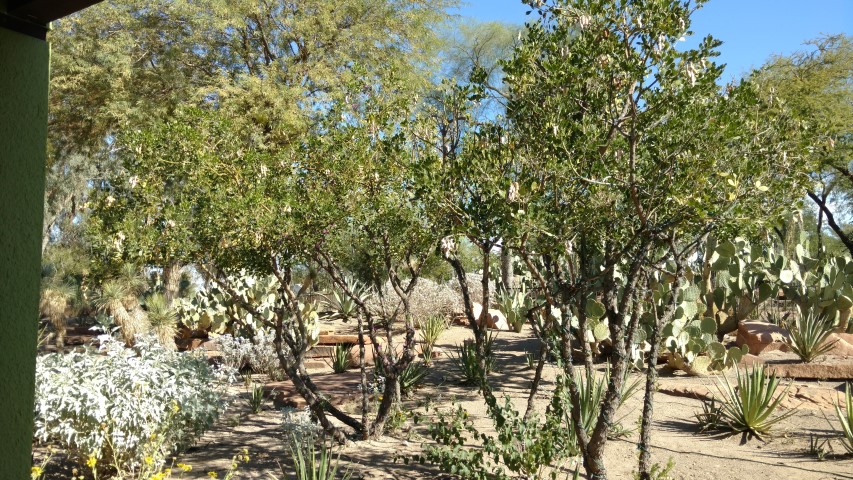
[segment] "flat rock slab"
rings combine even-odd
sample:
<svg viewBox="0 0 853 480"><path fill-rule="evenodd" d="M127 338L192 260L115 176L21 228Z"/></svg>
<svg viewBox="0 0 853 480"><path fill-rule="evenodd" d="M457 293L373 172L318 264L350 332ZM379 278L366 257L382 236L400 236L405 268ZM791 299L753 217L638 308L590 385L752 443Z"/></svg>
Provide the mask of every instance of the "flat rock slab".
<svg viewBox="0 0 853 480"><path fill-rule="evenodd" d="M357 334L353 335L337 334L319 334L318 345L343 345L347 344L354 345L359 343ZM371 344L372 342L368 335L364 335L364 344Z"/></svg>
<svg viewBox="0 0 853 480"><path fill-rule="evenodd" d="M792 385L788 390L785 399L779 404L783 409L802 408L820 410L833 410L836 402L841 402L843 393L837 390L806 385ZM678 384L674 382L668 382L659 384L658 392L668 395L708 401L720 397L720 393L716 386L712 383L707 386ZM781 393L788 385L783 382L777 391ZM723 386L723 379L718 379L719 385ZM730 379L732 385L736 385L736 380Z"/></svg>
<svg viewBox="0 0 853 480"><path fill-rule="evenodd" d="M782 363L766 363L765 366L767 373L775 373L778 377L802 379L829 380L853 380L853 361L848 361L827 359L821 362L808 364L788 362Z"/></svg>

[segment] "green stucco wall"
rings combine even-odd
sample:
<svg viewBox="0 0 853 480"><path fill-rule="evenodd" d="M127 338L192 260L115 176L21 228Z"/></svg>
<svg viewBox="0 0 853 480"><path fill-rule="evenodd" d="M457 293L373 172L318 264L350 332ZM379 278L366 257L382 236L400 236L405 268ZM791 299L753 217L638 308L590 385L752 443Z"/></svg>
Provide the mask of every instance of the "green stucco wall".
<svg viewBox="0 0 853 480"><path fill-rule="evenodd" d="M32 436L34 380L41 254L41 234L43 217L44 173L46 150L47 108L49 73L49 49L46 42L0 28L0 376L3 380L0 395L0 479L15 480L29 478Z"/></svg>

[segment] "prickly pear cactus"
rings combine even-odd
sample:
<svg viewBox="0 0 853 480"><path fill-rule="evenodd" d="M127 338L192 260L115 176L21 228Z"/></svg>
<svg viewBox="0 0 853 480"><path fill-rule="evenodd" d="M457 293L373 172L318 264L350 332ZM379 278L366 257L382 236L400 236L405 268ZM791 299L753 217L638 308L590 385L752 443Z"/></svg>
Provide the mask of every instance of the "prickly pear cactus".
<svg viewBox="0 0 853 480"><path fill-rule="evenodd" d="M235 332L235 320L239 319L252 326L256 330L264 330L264 321L274 321L277 312L283 308L284 302L280 297L278 280L274 276L258 277L242 273L228 277L228 281L237 297L216 287L200 290L194 298L176 300L176 307L181 321L190 329L205 331L218 335ZM295 338L305 338L309 348L317 344L319 337L319 316L316 305L309 302L297 302L305 323L305 332L293 332ZM257 318L240 306L242 302L252 305L258 313ZM293 329L296 325L295 321L284 324L285 328Z"/></svg>
<svg viewBox="0 0 853 480"><path fill-rule="evenodd" d="M794 301L803 315L809 311L822 317L832 319L838 332L846 332L849 327L849 319L853 302L853 261L845 257L829 257L822 262L805 256L802 248L798 245L796 251L796 262L791 263L798 266L794 279L783 286L786 297Z"/></svg>
<svg viewBox="0 0 853 480"><path fill-rule="evenodd" d="M780 283L789 283L794 277L795 271L788 260L771 249L766 249L758 245L752 245L744 239L738 237L732 241L718 242L710 238L707 244L700 286L705 307L704 316L715 320L718 338L737 329L739 322L747 318L757 306L778 293Z"/></svg>
<svg viewBox="0 0 853 480"><path fill-rule="evenodd" d="M522 284L520 288L514 292L500 291L497 296L498 300L498 307L505 316L508 324L516 333L520 333L526 320L528 311L533 305L533 301L527 293L526 287Z"/></svg>

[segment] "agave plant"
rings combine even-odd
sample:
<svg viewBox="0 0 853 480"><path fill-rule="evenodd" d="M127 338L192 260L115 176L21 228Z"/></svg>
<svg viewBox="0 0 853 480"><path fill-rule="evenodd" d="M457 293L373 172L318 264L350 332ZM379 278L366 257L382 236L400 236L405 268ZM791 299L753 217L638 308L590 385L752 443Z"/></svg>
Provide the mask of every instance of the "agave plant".
<svg viewBox="0 0 853 480"><path fill-rule="evenodd" d="M759 366L752 369L745 369L744 373L737 367L737 385L733 386L725 376L723 386L718 386L722 397L720 426L737 433L742 432L761 439L762 435L766 435L775 424L791 416L795 411L791 410L781 415L773 416L776 409L785 397L790 388L791 383L782 391L777 394L780 381L774 374L767 376L763 367Z"/></svg>
<svg viewBox="0 0 853 480"><path fill-rule="evenodd" d="M789 332L789 337L786 342L792 351L805 363L810 363L833 348L836 342L828 340L834 329L833 319L809 311L805 314L797 316L793 322L787 322L786 326Z"/></svg>
<svg viewBox="0 0 853 480"><path fill-rule="evenodd" d="M336 289L332 294L332 298L327 300L327 304L339 315L345 319L353 317L357 314L358 306L351 296L346 293L343 289ZM370 287L363 285L354 278L345 278L346 289L358 298L367 299L370 295Z"/></svg>
<svg viewBox="0 0 853 480"><path fill-rule="evenodd" d="M147 312L148 321L152 331L162 346L169 350L176 350L175 337L177 333L177 314L175 310L169 306L164 295L160 293L155 293L146 298L145 305Z"/></svg>
<svg viewBox="0 0 853 480"><path fill-rule="evenodd" d="M504 314L509 325L516 333L520 333L526 321L528 312L533 305L533 300L528 295L523 284L521 288L513 292L504 289L499 290L496 297L500 311Z"/></svg>
<svg viewBox="0 0 853 480"><path fill-rule="evenodd" d="M841 425L842 443L845 448L849 453L853 454L853 385L847 382L845 394L845 407L843 410L840 405L836 403L835 406L835 410L838 418Z"/></svg>
<svg viewBox="0 0 853 480"><path fill-rule="evenodd" d="M399 373L400 392L404 395L408 396L418 387L422 384L429 371L426 365L421 362L412 362Z"/></svg>

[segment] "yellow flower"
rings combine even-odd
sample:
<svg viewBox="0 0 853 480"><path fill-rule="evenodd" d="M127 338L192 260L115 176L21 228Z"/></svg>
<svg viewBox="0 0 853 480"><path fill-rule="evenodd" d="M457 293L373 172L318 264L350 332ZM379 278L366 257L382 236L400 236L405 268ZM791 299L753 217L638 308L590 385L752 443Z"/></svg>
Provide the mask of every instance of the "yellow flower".
<svg viewBox="0 0 853 480"><path fill-rule="evenodd" d="M208 474L209 477L213 479L219 478L217 472L213 471L209 471Z"/></svg>
<svg viewBox="0 0 853 480"><path fill-rule="evenodd" d="M36 479L40 477L42 475L43 471L41 467L37 466L33 466L31 469L31 477L32 479Z"/></svg>
<svg viewBox="0 0 853 480"><path fill-rule="evenodd" d="M86 464L90 469L94 469L97 463L97 460L95 456L91 455L90 455L87 460Z"/></svg>
<svg viewBox="0 0 853 480"><path fill-rule="evenodd" d="M179 468L184 472L188 472L192 470L192 466L190 465L185 464L181 463L178 463L177 466Z"/></svg>
<svg viewBox="0 0 853 480"><path fill-rule="evenodd" d="M178 402L173 400L172 405L172 410L174 413L178 413L180 411L180 407L178 403Z"/></svg>
<svg viewBox="0 0 853 480"><path fill-rule="evenodd" d="M145 464L148 465L152 465L154 462L152 457L150 456L146 456L144 460Z"/></svg>
<svg viewBox="0 0 853 480"><path fill-rule="evenodd" d="M150 480L163 480L166 478L164 473L155 473L157 474L153 474L149 479Z"/></svg>

